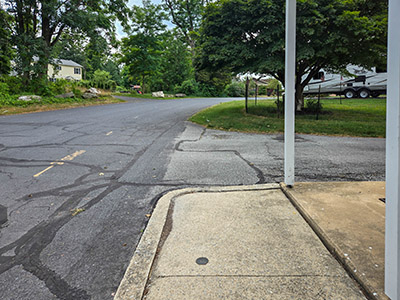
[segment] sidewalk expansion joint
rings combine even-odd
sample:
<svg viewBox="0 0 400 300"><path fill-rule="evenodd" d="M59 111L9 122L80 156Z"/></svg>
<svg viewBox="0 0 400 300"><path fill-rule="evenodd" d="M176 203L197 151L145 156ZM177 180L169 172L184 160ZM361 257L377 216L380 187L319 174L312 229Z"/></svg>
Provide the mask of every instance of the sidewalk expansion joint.
<svg viewBox="0 0 400 300"><path fill-rule="evenodd" d="M364 278L360 274L356 272L356 268L352 261L346 259L344 254L340 248L334 243L322 229L312 218L304 208L297 200L295 196L291 192L291 188L287 186L283 183L280 183L281 190L289 200L299 213L315 233L322 243L343 268L347 273L354 281L362 291L368 299L378 300L375 292L371 288Z"/></svg>
<svg viewBox="0 0 400 300"><path fill-rule="evenodd" d="M153 280L157 278L161 279L166 278L295 278L312 277L331 278L340 277L340 275L325 275L321 274L321 275L317 274L291 275L221 275L218 274L214 275L158 275L153 277Z"/></svg>

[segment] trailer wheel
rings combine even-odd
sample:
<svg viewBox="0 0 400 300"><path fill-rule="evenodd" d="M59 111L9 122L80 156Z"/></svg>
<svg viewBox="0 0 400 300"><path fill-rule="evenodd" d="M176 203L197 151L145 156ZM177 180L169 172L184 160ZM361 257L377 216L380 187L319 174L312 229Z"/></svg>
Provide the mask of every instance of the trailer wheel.
<svg viewBox="0 0 400 300"><path fill-rule="evenodd" d="M354 90L350 89L344 91L344 95L347 99L351 99L356 97L356 92Z"/></svg>
<svg viewBox="0 0 400 300"><path fill-rule="evenodd" d="M360 98L365 99L369 97L370 95L370 91L367 89L364 88L360 90L359 93Z"/></svg>

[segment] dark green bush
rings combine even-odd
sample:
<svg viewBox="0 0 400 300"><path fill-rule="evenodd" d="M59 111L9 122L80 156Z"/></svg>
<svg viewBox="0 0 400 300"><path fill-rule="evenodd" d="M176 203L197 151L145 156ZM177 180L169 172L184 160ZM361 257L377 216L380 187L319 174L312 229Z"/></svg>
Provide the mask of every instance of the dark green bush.
<svg viewBox="0 0 400 300"><path fill-rule="evenodd" d="M190 79L183 82L181 86L176 86L175 88L175 92L178 93L183 93L187 95L195 95L199 93L199 85L194 79Z"/></svg>
<svg viewBox="0 0 400 300"><path fill-rule="evenodd" d="M323 107L322 106L322 105L319 101L318 103L318 99L308 99L306 103L306 111L309 113L316 114L321 112Z"/></svg>
<svg viewBox="0 0 400 300"><path fill-rule="evenodd" d="M232 97L241 97L245 96L245 83L243 82L232 82L232 83L226 86L225 91L224 90L225 95Z"/></svg>
<svg viewBox="0 0 400 300"><path fill-rule="evenodd" d="M66 79L58 79L54 82L49 82L48 85L50 89L52 94L57 95L62 94L67 92L67 89L70 89L73 84L73 82L65 80Z"/></svg>
<svg viewBox="0 0 400 300"><path fill-rule="evenodd" d="M9 95L9 89L8 84L4 82L0 82L0 95Z"/></svg>
<svg viewBox="0 0 400 300"><path fill-rule="evenodd" d="M21 91L22 85L22 81L20 77L5 75L4 75L0 77L0 82L7 84L8 88L8 93L12 95L15 94L19 94Z"/></svg>

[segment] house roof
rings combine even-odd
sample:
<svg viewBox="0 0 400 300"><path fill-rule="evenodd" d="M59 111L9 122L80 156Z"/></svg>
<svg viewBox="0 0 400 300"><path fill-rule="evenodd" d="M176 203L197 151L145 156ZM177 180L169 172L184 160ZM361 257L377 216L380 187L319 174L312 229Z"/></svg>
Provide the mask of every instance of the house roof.
<svg viewBox="0 0 400 300"><path fill-rule="evenodd" d="M55 59L54 62L59 65L69 66L76 67L83 67L83 66L71 60L57 59Z"/></svg>
<svg viewBox="0 0 400 300"><path fill-rule="evenodd" d="M83 66L71 60L57 59L55 59L53 60L54 64L68 66L75 67L79 67L83 68ZM36 62L40 59L36 56L34 56L33 59ZM50 62L51 64L51 61Z"/></svg>

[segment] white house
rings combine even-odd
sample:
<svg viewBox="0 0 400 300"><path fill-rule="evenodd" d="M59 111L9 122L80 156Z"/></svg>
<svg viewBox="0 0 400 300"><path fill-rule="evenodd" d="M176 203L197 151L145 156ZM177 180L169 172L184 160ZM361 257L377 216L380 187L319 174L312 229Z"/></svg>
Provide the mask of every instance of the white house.
<svg viewBox="0 0 400 300"><path fill-rule="evenodd" d="M49 79L53 81L60 78L64 79L73 80L82 80L83 68L83 66L71 60L57 59L53 61L53 64L48 64L48 75Z"/></svg>

